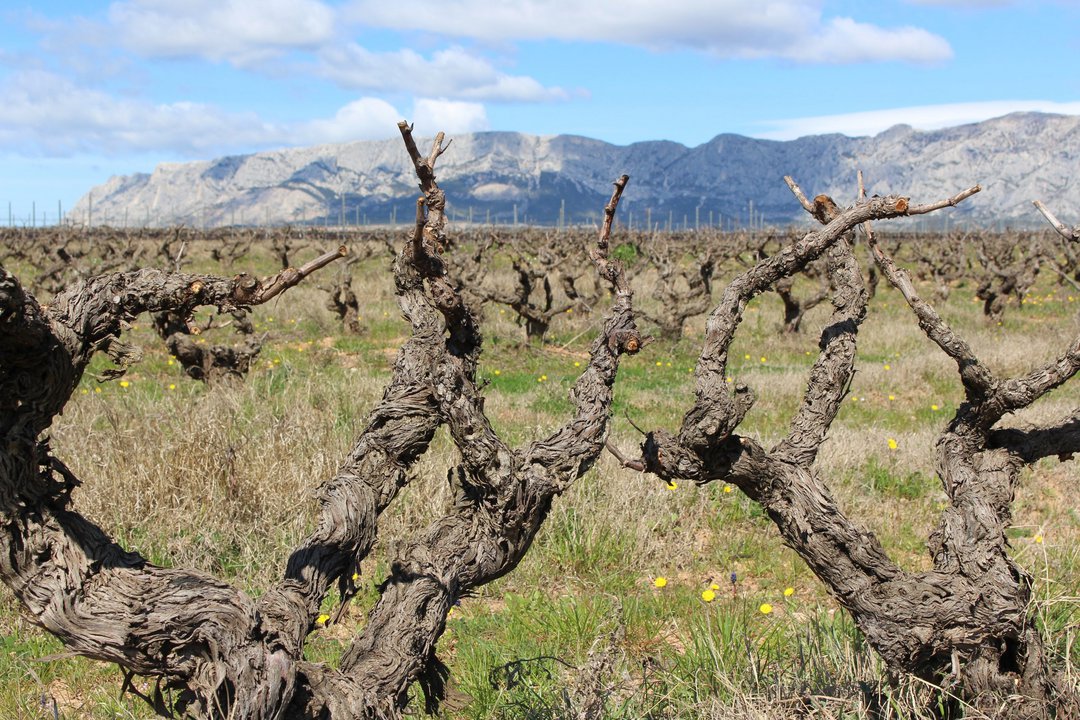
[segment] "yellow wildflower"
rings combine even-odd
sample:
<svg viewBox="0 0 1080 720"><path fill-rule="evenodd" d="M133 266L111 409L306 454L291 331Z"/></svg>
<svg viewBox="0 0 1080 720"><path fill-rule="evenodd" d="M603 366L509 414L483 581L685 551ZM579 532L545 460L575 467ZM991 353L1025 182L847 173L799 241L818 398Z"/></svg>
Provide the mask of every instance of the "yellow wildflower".
<svg viewBox="0 0 1080 720"><path fill-rule="evenodd" d="M316 623L320 625L324 625L330 620L330 616L326 614L321 614L316 618Z"/></svg>
<svg viewBox="0 0 1080 720"><path fill-rule="evenodd" d="M666 483L667 490L668 489L673 491L676 490L678 486L676 482L673 481Z"/></svg>
<svg viewBox="0 0 1080 720"><path fill-rule="evenodd" d="M784 589L783 594L786 597L791 597L794 593L795 591L793 587L788 587Z"/></svg>
<svg viewBox="0 0 1080 720"><path fill-rule="evenodd" d="M499 376L501 373L501 371L497 369L493 371L495 376Z"/></svg>
<svg viewBox="0 0 1080 720"><path fill-rule="evenodd" d="M723 489L724 494L725 493L730 493L733 491L731 485L725 485Z"/></svg>
<svg viewBox="0 0 1080 720"><path fill-rule="evenodd" d="M716 596L715 592L711 589L706 589L701 593L701 597L706 603L710 603L714 600Z"/></svg>
<svg viewBox="0 0 1080 720"><path fill-rule="evenodd" d="M1039 544L1043 544L1044 540L1043 536L1040 534L1036 534L1033 539L1035 543Z"/></svg>
<svg viewBox="0 0 1080 720"><path fill-rule="evenodd" d="M895 450L899 447L896 440L892 438L888 438L888 446L890 450Z"/></svg>
<svg viewBox="0 0 1080 720"><path fill-rule="evenodd" d="M763 614L769 614L773 611L773 607L768 603L764 603L759 606L759 611Z"/></svg>
<svg viewBox="0 0 1080 720"><path fill-rule="evenodd" d="M932 404L931 406L931 410L933 411L937 411L939 410L939 406L936 404Z"/></svg>
<svg viewBox="0 0 1080 720"><path fill-rule="evenodd" d="M168 389L171 391L176 389L176 385L171 383L171 384L168 385Z"/></svg>
<svg viewBox="0 0 1080 720"><path fill-rule="evenodd" d="M667 584L667 579L662 576L657 576L653 582L653 585L657 588L664 588Z"/></svg>

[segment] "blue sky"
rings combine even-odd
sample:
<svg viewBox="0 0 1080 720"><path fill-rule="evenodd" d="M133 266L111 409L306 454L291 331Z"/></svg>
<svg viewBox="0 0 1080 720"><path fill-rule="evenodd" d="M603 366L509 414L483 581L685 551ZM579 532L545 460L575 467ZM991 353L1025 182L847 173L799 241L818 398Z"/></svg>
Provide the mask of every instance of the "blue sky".
<svg viewBox="0 0 1080 720"><path fill-rule="evenodd" d="M406 4L375 0L127 0L109 3L14 0L0 9L0 224L9 202L17 223L30 216L32 204L49 219L109 175L151 171L158 164L291 146L393 137L398 119L415 121L418 133L510 130L538 134L573 133L619 143L666 138L692 146L726 132L779 139L824 132L871 135L899 122L930 130L1029 109L1080 115L1080 0L589 0L412 0Z"/></svg>

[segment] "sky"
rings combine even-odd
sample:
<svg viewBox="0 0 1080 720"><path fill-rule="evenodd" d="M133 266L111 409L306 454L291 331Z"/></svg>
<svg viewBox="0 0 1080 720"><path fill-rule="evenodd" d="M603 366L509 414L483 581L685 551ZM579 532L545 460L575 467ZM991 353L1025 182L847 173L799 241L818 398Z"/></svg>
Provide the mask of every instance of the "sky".
<svg viewBox="0 0 1080 720"><path fill-rule="evenodd" d="M9 0L0 9L0 223L51 222L93 186L114 175L149 172L160 162L181 162L278 148L396 137L399 119L414 121L417 135L500 130L546 135L578 134L619 144L664 139L694 147L724 132L780 140L827 132L870 136L901 122L923 130L974 122L1024 109L1080 115L1080 0L514 0L413 0L403 5L385 0L126 0L115 1Z"/></svg>

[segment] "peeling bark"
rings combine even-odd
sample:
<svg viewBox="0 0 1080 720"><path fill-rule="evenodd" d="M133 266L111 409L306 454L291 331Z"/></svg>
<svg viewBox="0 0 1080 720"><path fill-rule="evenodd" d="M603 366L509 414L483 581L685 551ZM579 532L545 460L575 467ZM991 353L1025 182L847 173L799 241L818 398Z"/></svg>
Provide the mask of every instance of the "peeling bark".
<svg viewBox="0 0 1080 720"><path fill-rule="evenodd" d="M163 710L162 689L177 689L176 711L204 717L220 715L227 709L238 717L275 717L292 688L293 661L266 643L253 602L247 596L203 573L159 568L119 547L99 528L70 508L70 492L80 482L52 453L41 435L62 409L95 351L102 348L115 351L122 325L140 313L171 311L187 314L202 304L233 308L263 303L338 255L333 252L300 270L259 281L245 274L229 280L207 276L171 274L148 270L94 277L57 295L46 310L5 269L0 270L0 434L4 440L0 461L0 574L34 621L81 655L117 663L129 672L159 678L154 705Z"/></svg>
<svg viewBox="0 0 1080 720"><path fill-rule="evenodd" d="M592 466L605 444L615 376L621 356L642 346L632 313L632 295L620 264L608 258L611 225L627 176L617 182L592 259L600 275L614 286L613 310L591 350L590 361L571 392L575 415L552 435L515 450L498 439L485 415L475 373L482 341L477 321L447 275L438 250L444 246L445 197L435 182L434 163L446 148L440 133L427 157L420 155L407 123L399 126L424 194L417 204L417 229L396 258L394 273L398 303L413 331L398 355L384 395L339 471L320 486L316 528L291 555L281 578L257 600L204 573L161 568L122 548L71 507L71 491L80 481L51 452L43 435L69 398L94 352L104 350L123 361L130 354L119 339L123 325L141 312L168 313L185 322L198 306L211 305L227 312L265 302L340 255L340 250L262 281L242 274L232 279L145 270L93 277L57 295L46 309L0 266L0 578L15 592L30 618L79 654L119 664L127 674L154 677L157 689L147 699L160 714L176 713L197 718L310 719L398 718L408 703L410 685L420 681L431 708L439 703L447 670L433 653L451 605L464 593L513 570L526 553L556 497ZM445 423L463 458L448 474L458 498L450 511L408 545L394 563L378 603L337 669L303 661L303 648L329 589L336 583L345 603L355 591L355 572L375 541L378 517L410 479L410 469Z"/></svg>
<svg viewBox="0 0 1080 720"><path fill-rule="evenodd" d="M1059 683L1046 658L1043 643L1027 613L1032 578L1007 555L1005 534L1022 466L1053 453L1068 458L1080 442L1077 410L1055 426L1018 430L995 430L996 422L1070 379L1080 368L1080 337L1073 341L1061 356L1019 377L1001 380L979 361L967 345L915 291L909 279L875 241L868 220L926 212L955 204L979 188L930 206L910 207L904 198L872 198L841 212L825 195L810 201L788 180L803 206L826 226L756 264L731 282L710 318L697 373L696 399L677 435L657 429L647 435L640 459L623 461L629 467L648 470L666 479L688 479L702 485L719 479L733 483L762 506L783 537L852 616L867 640L890 666L940 685L946 694L947 716L960 716L960 699L993 717L1028 718L1072 717L1080 713L1078 698ZM876 262L884 277L901 291L928 337L956 362L967 398L936 443L938 473L950 501L930 539L933 570L907 573L890 559L875 537L844 515L812 463L840 406L853 372L857 331L865 317L866 291L846 236L863 223ZM834 311L821 335L819 355L810 373L807 389L786 437L770 450L735 431L755 398L745 385L725 382L728 350L749 299L796 272L823 253L827 253Z"/></svg>

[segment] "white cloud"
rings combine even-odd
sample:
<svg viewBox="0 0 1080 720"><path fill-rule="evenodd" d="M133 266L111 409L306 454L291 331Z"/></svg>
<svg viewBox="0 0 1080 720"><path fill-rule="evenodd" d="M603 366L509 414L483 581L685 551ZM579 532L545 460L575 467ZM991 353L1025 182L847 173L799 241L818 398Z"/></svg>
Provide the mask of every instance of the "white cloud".
<svg viewBox="0 0 1080 720"><path fill-rule="evenodd" d="M26 156L63 157L84 154L115 156L149 152L201 158L293 145L307 145L392 137L397 134L397 121L409 117L386 101L376 98L360 98L342 107L332 117L289 123L268 122L253 113L232 113L215 106L189 102L156 104L134 99L116 97L102 91L82 88L59 76L42 71L28 71L6 77L4 103L0 104L0 150ZM483 104L438 99L418 98L413 101L412 118L422 127L442 129L452 134L488 129L488 122Z"/></svg>
<svg viewBox="0 0 1080 720"><path fill-rule="evenodd" d="M311 49L330 39L334 32L335 11L317 0L128 0L114 3L109 8L109 19L124 45L146 57L201 57L216 61L224 60L243 65L274 56L286 50L301 48Z"/></svg>
<svg viewBox="0 0 1080 720"><path fill-rule="evenodd" d="M753 135L766 139L787 140L808 135L832 133L839 133L851 136L868 136L876 134L898 124L908 124L919 130L930 130L981 121L1015 112L1041 112L1071 115L1080 115L1080 102L1032 101L994 101L921 106L769 121L762 123L772 129Z"/></svg>
<svg viewBox="0 0 1080 720"><path fill-rule="evenodd" d="M455 97L468 100L545 101L567 99L567 92L559 88L546 88L533 78L509 75L497 69L486 60L457 47L436 51L429 60L411 49L377 53L353 43L345 46L329 47L320 53L319 73L345 88L406 92L427 96Z"/></svg>
<svg viewBox="0 0 1080 720"><path fill-rule="evenodd" d="M484 107L477 103L421 98L414 101L413 115L410 121L420 128L431 128L430 133L441 131L451 134L456 134L486 130L489 126Z"/></svg>
<svg viewBox="0 0 1080 720"><path fill-rule="evenodd" d="M789 52L790 59L806 62L836 64L901 59L921 63L934 63L950 58L952 54L949 44L942 38L919 28L905 27L887 30L873 25L858 23L848 18L834 18L821 32L805 38L794 44Z"/></svg>
<svg viewBox="0 0 1080 720"><path fill-rule="evenodd" d="M522 0L512 3L491 3L486 0L414 0L407 12L383 0L354 0L346 12L349 18L372 26L494 41L554 39L620 43L658 50L689 48L723 57L742 58L774 57L804 62L851 62L889 60L932 63L952 57L946 40L918 28L884 28L841 17L823 18L823 0L676 0L660 3L644 0ZM827 42L851 42L854 47L833 49L823 46Z"/></svg>
<svg viewBox="0 0 1080 720"><path fill-rule="evenodd" d="M388 137L396 131L398 121L402 119L401 113L387 102L376 98L361 98L342 107L332 118L311 120L299 126L293 136L293 144L309 144L339 143L365 139Z"/></svg>
<svg viewBox="0 0 1080 720"><path fill-rule="evenodd" d="M1002 7L1017 4L1017 0L907 0L908 3L917 5L949 7L979 8L988 7ZM1028 0L1029 3L1033 0Z"/></svg>
<svg viewBox="0 0 1080 720"><path fill-rule="evenodd" d="M904 0L909 4L923 6L949 8L956 8L964 10L971 10L1001 8L1020 6L1030 8L1039 6L1056 5L1068 8L1076 6L1077 0Z"/></svg>
<svg viewBox="0 0 1080 720"><path fill-rule="evenodd" d="M213 107L189 102L153 104L138 100L114 97L101 91L81 87L64 78L42 71L26 71L9 76L6 83L5 102L0 105L0 145L15 150L32 150L52 156L90 152L106 154L162 150L198 155L220 147L224 137L236 145L253 145L266 142L275 136L275 131L252 114L227 113Z"/></svg>
<svg viewBox="0 0 1080 720"><path fill-rule="evenodd" d="M531 77L504 72L487 59L459 46L436 50L428 56L409 48L378 52L342 40L339 28L346 25L338 13L320 0L121 0L109 6L107 23L78 17L53 20L26 10L26 26L42 35L42 44L53 57L67 59L68 72L94 84L105 74L116 77L122 69L124 81L137 73L139 59L186 58L228 62L236 66L274 76L282 71L315 74L349 90L381 91L425 97L445 97L472 101L543 102L566 100L570 94L560 87L547 87ZM291 56L283 63L266 63L292 50L315 57L315 64ZM114 44L130 52L115 53Z"/></svg>

